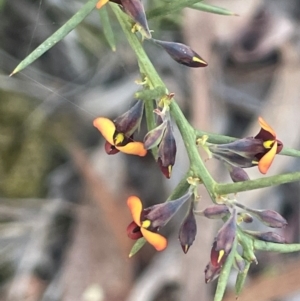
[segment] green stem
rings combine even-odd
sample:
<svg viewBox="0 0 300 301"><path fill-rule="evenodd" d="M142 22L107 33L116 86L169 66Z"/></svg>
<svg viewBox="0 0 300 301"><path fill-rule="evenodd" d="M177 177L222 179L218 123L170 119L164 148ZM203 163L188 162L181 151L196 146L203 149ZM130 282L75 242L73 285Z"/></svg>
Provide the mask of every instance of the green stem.
<svg viewBox="0 0 300 301"><path fill-rule="evenodd" d="M300 180L300 172L296 172L292 173L284 174L262 178L257 179L253 180L249 180L244 182L240 182L231 184L230 183L222 184L216 184L215 189L215 193L219 195L223 195L227 194L240 192L263 188L271 186L274 186L286 183L298 181Z"/></svg>
<svg viewBox="0 0 300 301"><path fill-rule="evenodd" d="M174 119L179 129L186 147L190 162L190 168L193 174L193 177L198 177L200 178L210 194L210 195L214 201L214 190L215 182L207 170L199 154L195 141L196 136L194 130L186 119L176 102L173 100L170 106L171 115ZM135 53L138 59L141 71L147 77L153 88L160 87L164 87L168 91L166 87L144 50L140 41L135 34L131 33L131 26L128 17L116 6L112 4L112 8L117 17L130 45Z"/></svg>
<svg viewBox="0 0 300 301"><path fill-rule="evenodd" d="M300 251L300 244L282 244L267 242L262 241L254 239L254 249L264 251L270 251L283 253L287 253L296 252Z"/></svg>

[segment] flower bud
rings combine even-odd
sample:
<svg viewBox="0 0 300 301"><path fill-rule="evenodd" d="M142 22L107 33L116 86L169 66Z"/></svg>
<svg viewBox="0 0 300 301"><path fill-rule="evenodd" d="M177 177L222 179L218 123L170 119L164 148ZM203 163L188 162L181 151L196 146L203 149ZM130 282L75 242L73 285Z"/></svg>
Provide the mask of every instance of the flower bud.
<svg viewBox="0 0 300 301"><path fill-rule="evenodd" d="M161 141L167 126L167 121L165 121L157 127L147 133L144 138L144 145L145 149L149 150L150 149L157 146Z"/></svg>
<svg viewBox="0 0 300 301"><path fill-rule="evenodd" d="M176 152L177 151L175 138L174 137L170 121L167 121L167 126L158 149L158 157L157 161L163 174L168 178L170 178L173 165L175 164Z"/></svg>
<svg viewBox="0 0 300 301"><path fill-rule="evenodd" d="M231 216L224 224L218 232L216 237L215 240L216 245L215 248L216 251L224 251L224 252L227 257L231 250L236 234L236 215L235 211L234 211Z"/></svg>
<svg viewBox="0 0 300 301"><path fill-rule="evenodd" d="M140 127L141 120L142 120L144 105L144 101L140 100L138 100L130 109L118 117L114 120L114 123L116 127L116 131L119 133L123 133L127 138L131 137L134 132Z"/></svg>
<svg viewBox="0 0 300 301"><path fill-rule="evenodd" d="M141 28L142 29L142 33L145 37L149 39L151 38L151 34L148 25L146 17L144 8L142 2L139 0L121 0L121 3L123 7L125 13L131 17Z"/></svg>
<svg viewBox="0 0 300 301"><path fill-rule="evenodd" d="M279 243L283 244L286 243L286 239L282 236L277 233L273 232L264 232L246 231L247 230L243 231L248 234L249 234L257 239L267 242Z"/></svg>
<svg viewBox="0 0 300 301"><path fill-rule="evenodd" d="M240 167L235 166L228 164L226 164L227 167L229 171L230 176L233 182L239 182L246 181L250 179L247 173Z"/></svg>
<svg viewBox="0 0 300 301"><path fill-rule="evenodd" d="M181 43L170 42L157 40L152 39L156 44L160 46L177 62L186 66L191 67L206 67L208 64L194 51L188 46Z"/></svg>
<svg viewBox="0 0 300 301"><path fill-rule="evenodd" d="M225 205L210 205L212 206L208 206L204 211L203 209L203 215L208 218L211 219L220 219L224 217L228 214L230 213L228 207Z"/></svg>
<svg viewBox="0 0 300 301"><path fill-rule="evenodd" d="M193 203L191 203L188 213L183 222L181 225L179 232L179 239L182 249L184 253L187 253L195 238L197 231L197 226L195 218L193 211L193 207L194 207Z"/></svg>
<svg viewBox="0 0 300 301"><path fill-rule="evenodd" d="M255 215L262 223L269 227L274 228L282 228L286 226L288 224L287 223L286 219L281 216L278 212L271 210L265 209L267 210L252 210L251 213Z"/></svg>

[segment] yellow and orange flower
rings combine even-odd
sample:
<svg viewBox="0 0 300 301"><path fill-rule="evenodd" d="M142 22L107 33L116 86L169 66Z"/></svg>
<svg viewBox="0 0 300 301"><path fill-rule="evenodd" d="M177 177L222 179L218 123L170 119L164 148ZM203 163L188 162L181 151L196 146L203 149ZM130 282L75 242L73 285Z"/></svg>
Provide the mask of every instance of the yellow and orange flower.
<svg viewBox="0 0 300 301"><path fill-rule="evenodd" d="M150 219L141 220L141 217L143 209L141 201L138 197L134 196L130 196L127 201L127 204L130 210L132 215L133 221L127 228L128 236L133 239L137 239L143 236L157 251L163 251L167 246L167 239L161 235L157 233L159 227L153 227ZM133 236L133 232L135 235ZM139 234L140 231L140 236Z"/></svg>
<svg viewBox="0 0 300 301"><path fill-rule="evenodd" d="M109 144L113 148L107 153L111 154L115 153L114 149L122 152L126 154L138 155L139 156L144 156L147 154L147 150L144 147L143 143L134 141L131 137L126 137L124 133L119 132L116 130L116 126L114 122L107 118L99 117L94 120L93 124L101 133L105 139Z"/></svg>
<svg viewBox="0 0 300 301"><path fill-rule="evenodd" d="M238 168L246 168L254 166L258 166L260 173L266 174L272 163L276 154L277 154L282 150L283 146L282 142L277 139L275 132L260 116L258 120L261 127L259 133L254 137L248 137L236 140L226 144L215 144L207 143L208 148L214 158L218 159L230 166L237 167L237 170L233 170L229 168L231 172L238 172L239 174L232 177L234 181L242 181L247 180L247 174L241 174L241 170Z"/></svg>
<svg viewBox="0 0 300 301"><path fill-rule="evenodd" d="M261 154L256 155L256 156L258 160L258 167L261 173L265 174L268 170L272 163L276 154L277 154L282 150L283 146L282 142L276 139L276 134L274 130L267 123L261 116L258 120L261 127L261 129L259 133L253 138L257 139L261 139L263 141L263 145L266 151Z"/></svg>

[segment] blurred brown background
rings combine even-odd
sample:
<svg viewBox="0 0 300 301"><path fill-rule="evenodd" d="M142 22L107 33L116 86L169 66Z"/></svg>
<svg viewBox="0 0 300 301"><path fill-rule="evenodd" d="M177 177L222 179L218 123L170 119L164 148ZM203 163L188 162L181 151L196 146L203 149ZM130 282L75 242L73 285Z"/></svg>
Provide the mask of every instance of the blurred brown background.
<svg viewBox="0 0 300 301"><path fill-rule="evenodd" d="M130 260L128 254L133 242L127 238L125 229L131 218L125 204L129 194L138 194L146 205L163 202L188 169L188 161L179 134L177 140L179 150L171 181L165 180L151 156L142 159L123 155L107 156L104 151L102 138L92 125L92 120L98 116L116 117L130 107L134 94L139 88L134 82L139 76L136 60L112 13L111 18L116 40L117 52L112 52L105 40L99 14L96 10L68 36L26 69L12 78L7 77L20 61L57 29L81 7L84 1L66 0L0 0L0 270L0 300L7 301L123 301L212 301L215 283L204 285L204 269L209 259L210 247L219 224L199 217L197 238L187 255L183 254L177 239L180 215L164 231L170 242L168 250L156 254L150 246L146 246ZM276 131L279 138L285 145L300 149L300 101L300 2L296 0L206 1L227 8L240 16L223 16L187 9L182 13L151 20L149 24L155 38L186 43L199 53L209 64L208 68L194 70L178 65L150 42L144 41L146 51L186 115L196 128L241 137L258 132L257 118L260 114ZM252 267L246 286L239 300L274 301L289 301L300 300L300 263L298 254L285 255L257 253L259 265ZM290 223L283 233L289 242L299 242L299 182L274 188L239 194L238 200L255 208L270 208L280 211ZM299 160L277 156L269 174L300 170ZM208 161L207 165L217 181L230 181L226 171L214 161ZM225 300L234 300L233 290L235 275L233 271ZM203 208L210 203L205 191L201 191L202 197L199 207ZM143 1L146 8L156 7L163 0ZM248 171L252 178L260 176L255 169Z"/></svg>

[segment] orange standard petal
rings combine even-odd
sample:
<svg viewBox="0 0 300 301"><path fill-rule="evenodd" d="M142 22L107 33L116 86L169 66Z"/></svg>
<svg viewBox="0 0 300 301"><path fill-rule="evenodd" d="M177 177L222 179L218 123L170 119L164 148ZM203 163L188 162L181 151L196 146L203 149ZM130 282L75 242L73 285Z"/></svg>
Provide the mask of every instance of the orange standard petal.
<svg viewBox="0 0 300 301"><path fill-rule="evenodd" d="M114 145L113 136L115 132L116 128L115 125L110 119L102 117L98 117L93 121L93 125L98 129L105 139L107 141L112 145Z"/></svg>
<svg viewBox="0 0 300 301"><path fill-rule="evenodd" d="M259 170L262 174L266 174L273 161L277 151L277 141L275 141L272 147L259 161L258 166Z"/></svg>
<svg viewBox="0 0 300 301"><path fill-rule="evenodd" d="M122 152L126 154L129 154L141 156L143 157L144 156L147 154L147 150L144 148L144 144L142 142L138 142L132 141L134 142L130 142L124 146L116 146L117 149Z"/></svg>
<svg viewBox="0 0 300 301"><path fill-rule="evenodd" d="M270 133L274 138L274 139L276 138L276 134L274 130L273 130L271 126L269 126L267 122L261 117L259 117L258 120L261 127L262 128L266 131Z"/></svg>
<svg viewBox="0 0 300 301"><path fill-rule="evenodd" d="M99 0L96 5L96 8L99 9L103 7L109 0Z"/></svg>
<svg viewBox="0 0 300 301"><path fill-rule="evenodd" d="M161 251L165 249L167 246L167 239L163 236L157 233L153 232L152 232L144 228L141 228L141 232L143 236L157 251Z"/></svg>
<svg viewBox="0 0 300 301"><path fill-rule="evenodd" d="M140 199L136 196L130 196L127 200L127 204L129 208L134 222L139 226L141 226L141 221L140 221L142 209L142 203Z"/></svg>

